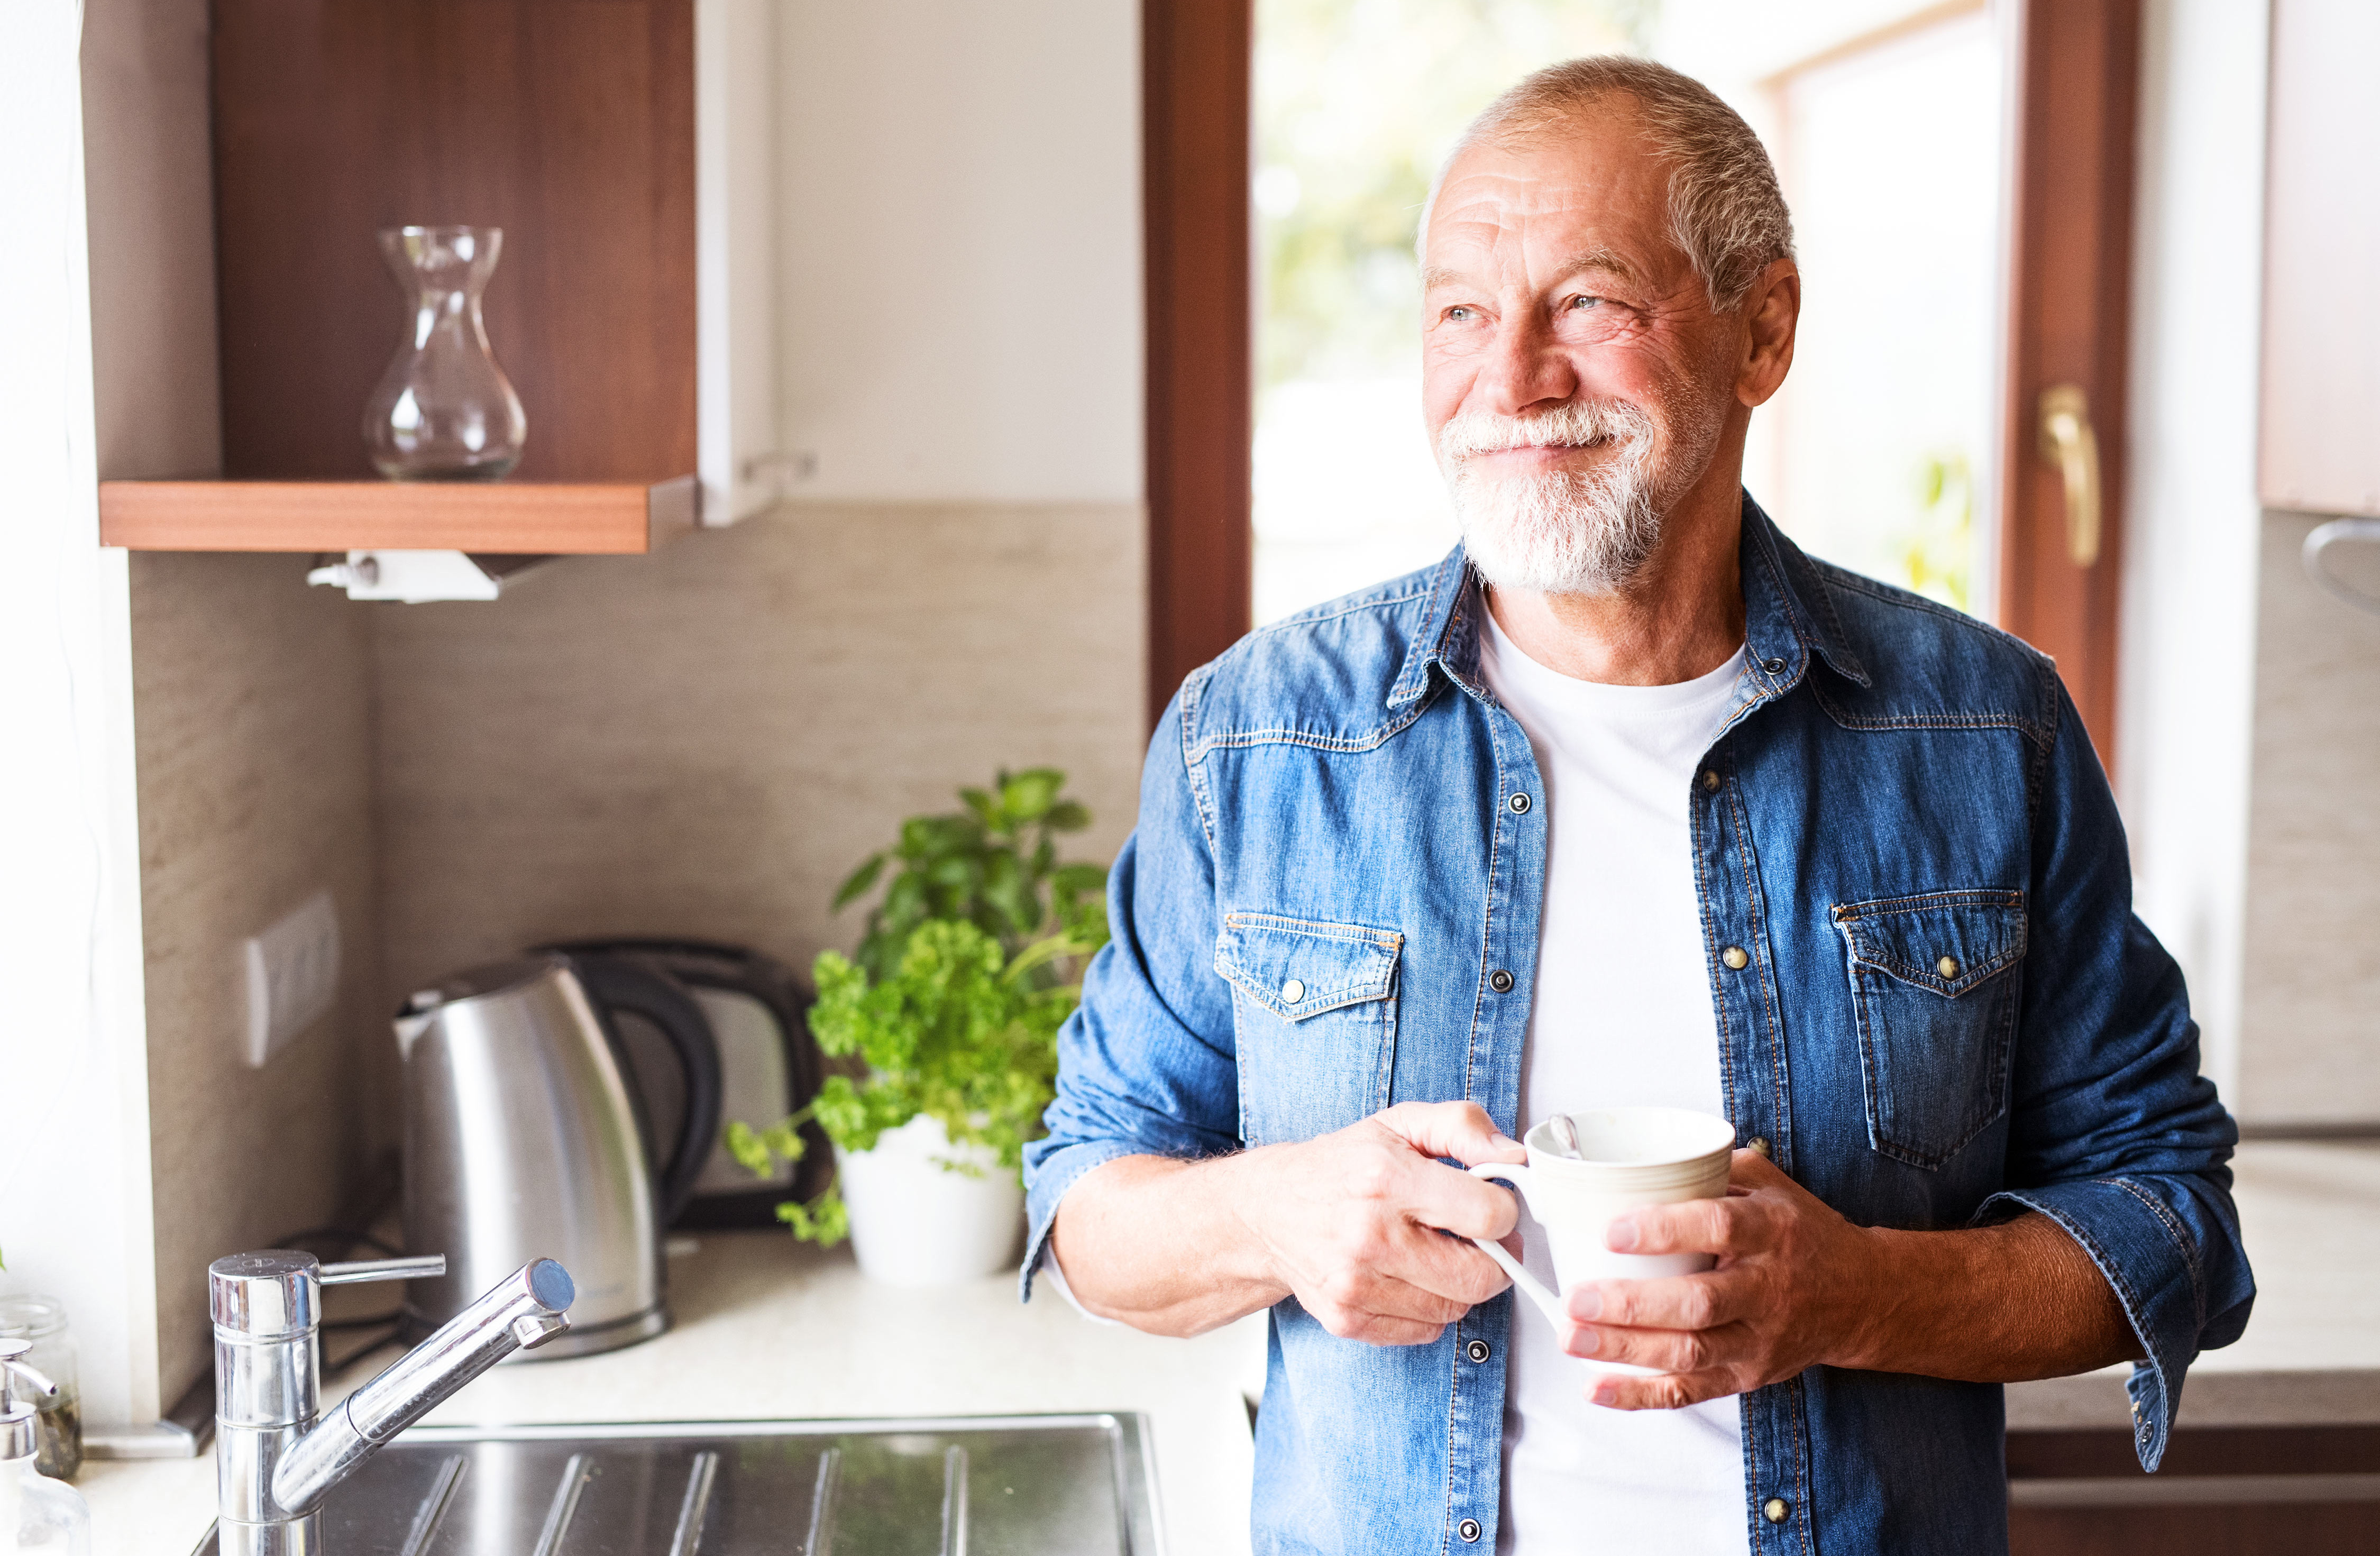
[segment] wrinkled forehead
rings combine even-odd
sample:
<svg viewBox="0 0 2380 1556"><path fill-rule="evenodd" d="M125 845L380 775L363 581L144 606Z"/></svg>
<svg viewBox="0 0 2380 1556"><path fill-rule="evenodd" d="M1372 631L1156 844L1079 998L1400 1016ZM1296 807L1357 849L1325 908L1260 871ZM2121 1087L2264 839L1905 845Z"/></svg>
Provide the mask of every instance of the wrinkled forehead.
<svg viewBox="0 0 2380 1556"><path fill-rule="evenodd" d="M1621 258L1650 280L1691 270L1691 262L1677 244L1668 214L1670 164L1643 137L1631 102L1623 97L1595 104L1550 124L1481 138L1460 152L1445 172L1430 207L1423 244L1424 264L1430 272L1539 269L1549 256L1605 250Z"/></svg>

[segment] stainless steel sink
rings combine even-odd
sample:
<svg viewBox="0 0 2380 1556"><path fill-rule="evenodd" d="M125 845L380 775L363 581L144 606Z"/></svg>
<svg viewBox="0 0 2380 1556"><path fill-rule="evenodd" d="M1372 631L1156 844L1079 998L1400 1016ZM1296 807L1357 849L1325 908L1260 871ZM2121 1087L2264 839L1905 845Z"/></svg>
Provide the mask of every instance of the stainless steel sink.
<svg viewBox="0 0 2380 1556"><path fill-rule="evenodd" d="M1147 1418L1135 1413L867 1420L657 1423L409 1429L332 1494L324 1508L322 1556L1156 1556L1163 1550ZM196 1556L214 1556L211 1530Z"/></svg>

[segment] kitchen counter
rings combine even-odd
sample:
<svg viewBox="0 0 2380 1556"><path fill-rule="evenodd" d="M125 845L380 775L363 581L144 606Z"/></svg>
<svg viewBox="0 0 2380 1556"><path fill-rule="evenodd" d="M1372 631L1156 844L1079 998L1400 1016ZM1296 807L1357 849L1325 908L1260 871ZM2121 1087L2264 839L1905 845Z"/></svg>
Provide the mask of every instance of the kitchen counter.
<svg viewBox="0 0 2380 1556"><path fill-rule="evenodd" d="M439 1423L509 1423L1142 1410L1151 1417L1169 1548L1179 1556L1246 1550L1252 1450L1243 1396L1261 1389L1265 1331L1260 1315L1192 1342L1163 1340L1084 1319L1043 1282L1030 1306L1018 1306L1008 1274L939 1292L900 1292L864 1282L846 1251L822 1253L771 1231L679 1239L670 1265L677 1327L653 1342L600 1356L502 1367L470 1385L429 1418ZM2236 1161L2238 1200L2260 1289L2253 1319L2240 1342L2200 1357L2183 1392L2183 1427L2380 1423L2380 1144L2265 1142L2244 1144ZM79 1482L94 1506L98 1556L185 1556L212 1517L212 1455L190 1461L90 1462ZM2121 1368L2010 1388L2007 1415L2012 1430L2128 1426ZM358 1383L392 1357L386 1349L347 1369L326 1397ZM335 1288L341 1298L373 1287Z"/></svg>
<svg viewBox="0 0 2380 1556"><path fill-rule="evenodd" d="M674 1328L649 1343L596 1356L503 1365L474 1381L425 1419L439 1424L856 1417L1140 1410L1149 1416L1167 1548L1177 1556L1245 1550L1253 1451L1244 1393L1261 1390L1265 1340L1261 1315L1186 1343L1089 1321L1043 1282L1029 1305L1017 1304L1013 1272L938 1291L898 1291L864 1281L846 1248L822 1253L776 1231L674 1237L670 1273ZM78 1482L93 1505L97 1556L187 1556L213 1517L214 1469L212 1453L193 1461L91 1461ZM386 1347L324 1382L325 1402L363 1381L395 1355ZM334 1333L326 1341L334 1355L355 1341ZM374 1290L334 1287L333 1297Z"/></svg>

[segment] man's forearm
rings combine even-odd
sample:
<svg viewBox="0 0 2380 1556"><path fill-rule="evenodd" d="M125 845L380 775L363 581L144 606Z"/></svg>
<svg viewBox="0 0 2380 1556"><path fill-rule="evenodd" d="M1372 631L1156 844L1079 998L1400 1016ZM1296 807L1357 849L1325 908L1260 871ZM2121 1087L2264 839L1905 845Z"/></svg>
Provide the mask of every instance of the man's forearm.
<svg viewBox="0 0 2380 1556"><path fill-rule="evenodd" d="M1509 1234L1516 1213L1509 1193L1446 1162L1519 1161L1525 1154L1476 1104L1407 1102L1327 1136L1190 1162L1146 1155L1115 1159L1084 1174L1061 1198L1050 1241L1071 1292L1090 1311L1160 1334L1196 1335L1296 1295L1307 1313L1334 1336L1378 1344L1421 1344L1508 1284L1502 1271L1466 1239Z"/></svg>
<svg viewBox="0 0 2380 1556"><path fill-rule="evenodd" d="M1877 1256L1874 1317L1857 1330L1847 1355L1828 1358L1838 1366L1973 1381L2015 1381L2073 1374L2140 1356L2140 1345L2109 1283L2072 1237L2046 1216L2031 1213L1998 1226L1954 1232L1870 1231Z"/></svg>
<svg viewBox="0 0 2380 1556"><path fill-rule="evenodd" d="M1265 1258L1236 1212L1251 1152L1190 1162L1153 1155L1111 1160L1086 1174L1062 1198L1050 1241L1070 1291L1086 1309L1151 1332L1180 1336L1203 1333L1281 1300L1289 1289L1268 1276Z"/></svg>

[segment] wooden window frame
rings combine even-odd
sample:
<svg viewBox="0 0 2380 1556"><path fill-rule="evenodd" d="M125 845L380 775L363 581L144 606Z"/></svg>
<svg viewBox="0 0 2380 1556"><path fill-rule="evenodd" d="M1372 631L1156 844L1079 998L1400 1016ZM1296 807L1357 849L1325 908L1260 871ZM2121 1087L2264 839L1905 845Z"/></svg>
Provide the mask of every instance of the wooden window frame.
<svg viewBox="0 0 2380 1556"><path fill-rule="evenodd" d="M2012 198L2009 204L2006 360L1998 600L1998 624L2054 658L2104 764L2114 770L2119 610L2123 553L2134 171L2142 30L2140 0L2022 0L2016 6L2009 60L2015 85ZM2100 492L2100 541L2096 562L2081 567L2071 556L2062 476L2040 454L2042 393L2063 383L2083 389L2096 436Z"/></svg>
<svg viewBox="0 0 2380 1556"><path fill-rule="evenodd" d="M1251 626L1253 369L1253 261L1250 187L1254 0L1145 0L1142 7L1145 289L1147 366L1148 714L1152 726L1187 673L1223 651Z"/></svg>

